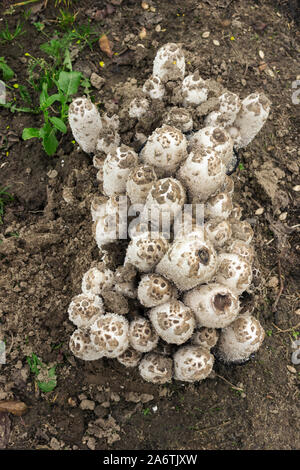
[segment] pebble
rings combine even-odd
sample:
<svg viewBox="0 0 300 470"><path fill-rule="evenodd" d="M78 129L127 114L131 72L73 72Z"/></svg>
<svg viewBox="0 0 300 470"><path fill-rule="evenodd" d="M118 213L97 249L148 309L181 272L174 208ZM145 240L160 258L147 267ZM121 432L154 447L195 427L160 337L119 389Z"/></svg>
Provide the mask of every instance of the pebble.
<svg viewBox="0 0 300 470"><path fill-rule="evenodd" d="M247 83L245 79L243 77L241 80L241 84L244 86L246 86L246 82Z"/></svg>
<svg viewBox="0 0 300 470"><path fill-rule="evenodd" d="M97 74L93 72L91 75L90 79L92 86L94 86L98 90L102 88L105 83L105 79Z"/></svg>
<svg viewBox="0 0 300 470"><path fill-rule="evenodd" d="M210 32L208 31L207 31L202 34L202 38L208 38L210 36Z"/></svg>
<svg viewBox="0 0 300 470"><path fill-rule="evenodd" d="M53 179L57 177L58 173L56 170L50 170L47 174L47 176L51 179Z"/></svg>
<svg viewBox="0 0 300 470"><path fill-rule="evenodd" d="M286 220L288 213L286 212L284 212L280 214L279 219L279 220L283 221Z"/></svg>
<svg viewBox="0 0 300 470"><path fill-rule="evenodd" d="M292 191L299 192L300 190L300 185L297 185L292 188L294 190Z"/></svg>
<svg viewBox="0 0 300 470"><path fill-rule="evenodd" d="M50 446L53 450L59 450L61 446L60 445L59 441L54 437L52 439L51 437Z"/></svg>
<svg viewBox="0 0 300 470"><path fill-rule="evenodd" d="M264 212L264 208L259 208L255 211L255 215L262 215Z"/></svg>
<svg viewBox="0 0 300 470"><path fill-rule="evenodd" d="M220 46L220 42L217 40L213 40L213 44L216 46Z"/></svg>
<svg viewBox="0 0 300 470"><path fill-rule="evenodd" d="M292 373L297 373L297 369L296 371L295 367L288 365L287 364L287 369Z"/></svg>
<svg viewBox="0 0 300 470"><path fill-rule="evenodd" d="M261 50L260 49L258 53L260 58L263 59L264 59L265 56L263 51Z"/></svg>
<svg viewBox="0 0 300 470"><path fill-rule="evenodd" d="M161 26L159 25L158 25L155 27L155 31L158 32L162 31L161 30Z"/></svg>
<svg viewBox="0 0 300 470"><path fill-rule="evenodd" d="M141 3L142 8L145 10L149 9L149 4L144 1Z"/></svg>
<svg viewBox="0 0 300 470"><path fill-rule="evenodd" d="M95 402L87 399L83 399L80 404L80 408L83 410L89 410L93 411L95 408Z"/></svg>

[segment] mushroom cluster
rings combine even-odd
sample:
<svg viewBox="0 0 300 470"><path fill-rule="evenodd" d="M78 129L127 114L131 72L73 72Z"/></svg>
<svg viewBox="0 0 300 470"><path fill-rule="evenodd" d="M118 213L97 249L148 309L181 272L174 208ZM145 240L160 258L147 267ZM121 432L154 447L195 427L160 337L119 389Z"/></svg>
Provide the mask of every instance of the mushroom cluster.
<svg viewBox="0 0 300 470"><path fill-rule="evenodd" d="M96 107L87 97L75 98L69 109L69 122L75 139L83 151L92 154L102 192L92 201L91 212L95 239L102 254L84 275L82 281L82 292L72 299L68 311L70 320L77 327L70 339L70 349L75 356L83 360L96 360L103 357L115 358L126 367L137 367L143 380L163 385L173 379L188 382L201 381L210 375L216 358L225 362L238 363L247 361L263 342L264 330L257 319L241 312L241 294L250 290L254 253L251 244L253 233L250 223L241 220L241 207L233 202L234 184L231 174L236 164L236 151L249 144L265 123L270 109L270 102L264 94L254 92L243 100L212 80L203 80L198 71L186 75L184 54L179 44L169 43L159 49L154 60L153 73L130 101L124 100L118 116L100 116ZM121 240L125 250L121 265L112 266L107 255ZM122 144L121 135L126 133L130 125L130 137Z"/></svg>

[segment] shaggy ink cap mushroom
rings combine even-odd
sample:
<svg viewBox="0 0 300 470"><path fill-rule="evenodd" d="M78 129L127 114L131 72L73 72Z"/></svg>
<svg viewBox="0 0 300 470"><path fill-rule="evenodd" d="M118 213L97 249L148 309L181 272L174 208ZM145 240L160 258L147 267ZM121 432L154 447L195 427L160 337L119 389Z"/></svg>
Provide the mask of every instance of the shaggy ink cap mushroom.
<svg viewBox="0 0 300 470"><path fill-rule="evenodd" d="M142 89L144 93L154 100L155 99L162 100L163 97L165 93L165 89L159 76L150 76L145 82Z"/></svg>
<svg viewBox="0 0 300 470"><path fill-rule="evenodd" d="M180 301L175 299L153 308L149 311L149 317L154 328L158 335L167 343L180 345L186 342L192 335L196 325L194 314L191 309Z"/></svg>
<svg viewBox="0 0 300 470"><path fill-rule="evenodd" d="M100 249L104 245L115 242L116 240L126 238L127 236L127 224L128 202L128 198L123 195L116 195L109 197L106 203L105 210L101 211L101 216L96 219L94 230L94 235L98 246Z"/></svg>
<svg viewBox="0 0 300 470"><path fill-rule="evenodd" d="M271 104L268 98L262 93L252 93L243 100L241 108L232 126L238 130L238 139L235 143L235 148L242 148L246 146L251 142L261 129L267 120L270 110L270 106Z"/></svg>
<svg viewBox="0 0 300 470"><path fill-rule="evenodd" d="M182 83L182 89L181 89L183 101L183 105L187 107L190 106L197 106L206 101L208 97L208 88L207 88L204 80L200 76L197 70L194 74L189 75L185 77Z"/></svg>
<svg viewBox="0 0 300 470"><path fill-rule="evenodd" d="M85 328L79 328L74 331L70 338L69 345L71 352L77 357L82 360L89 361L93 360L97 360L103 357L103 353L102 349L95 347L91 340L90 334L90 330Z"/></svg>
<svg viewBox="0 0 300 470"><path fill-rule="evenodd" d="M123 146L117 148L114 152L108 154L104 162L103 167L103 189L105 194L109 196L125 193L126 189L126 182L132 168L134 168L138 163L138 156L135 151L126 145L121 145Z"/></svg>
<svg viewBox="0 0 300 470"><path fill-rule="evenodd" d="M136 350L143 353L149 352L154 349L157 345L159 337L149 320L145 318L140 316L131 321L129 327L129 342L132 347Z"/></svg>
<svg viewBox="0 0 300 470"><path fill-rule="evenodd" d="M205 223L205 232L210 241L212 242L215 248L220 248L224 246L231 238L232 233L231 226L227 220L223 220L219 218L215 218L217 219L212 219Z"/></svg>
<svg viewBox="0 0 300 470"><path fill-rule="evenodd" d="M174 285L169 281L165 278L158 274L152 273L143 275L139 283L138 288L138 298L141 304L147 308L154 307L167 302L173 298L177 298L178 292Z"/></svg>
<svg viewBox="0 0 300 470"><path fill-rule="evenodd" d="M113 284L114 280L114 275L112 271L104 266L102 263L99 263L98 266L93 267L88 270L84 275L82 279L82 290L83 294L90 295L88 294L99 295L104 290L111 288Z"/></svg>
<svg viewBox="0 0 300 470"><path fill-rule="evenodd" d="M233 208L232 197L227 193L221 192L216 195L208 199L205 205L205 217L212 219L228 219L230 216Z"/></svg>
<svg viewBox="0 0 300 470"><path fill-rule="evenodd" d="M105 315L99 316L90 328L90 332L92 344L103 353L103 356L110 358L115 358L124 353L129 345L129 327L128 320L124 316L113 313L108 313Z"/></svg>
<svg viewBox="0 0 300 470"><path fill-rule="evenodd" d="M191 338L191 343L192 345L201 346L204 348L211 350L217 343L219 337L218 330L214 328L202 327L198 327L194 332Z"/></svg>
<svg viewBox="0 0 300 470"><path fill-rule="evenodd" d="M220 188L224 182L226 174L226 169L219 155L211 148L206 148L202 145L199 145L190 152L187 158L177 173L177 178L187 187L189 195L196 201L204 202Z"/></svg>
<svg viewBox="0 0 300 470"><path fill-rule="evenodd" d="M229 133L223 128L219 126L209 126L201 129L193 134L192 138L189 141L189 149L193 150L194 146L203 145L205 149L211 149L221 158L223 162L226 166L230 164L232 159L233 151L233 142L231 137Z"/></svg>
<svg viewBox="0 0 300 470"><path fill-rule="evenodd" d="M238 239L243 241L246 243L250 244L253 238L254 234L254 232L250 224L246 221L241 221L239 220L233 221L231 219L232 235L234 239Z"/></svg>
<svg viewBox="0 0 300 470"><path fill-rule="evenodd" d="M152 352L145 354L139 364L139 371L141 376L145 381L150 382L156 384L163 384L168 383L172 381L173 369L173 360L158 353Z"/></svg>
<svg viewBox="0 0 300 470"><path fill-rule="evenodd" d="M73 298L68 308L69 320L75 325L79 328L87 327L94 321L95 317L101 314L104 314L105 312L102 299L99 296L91 294L79 294Z"/></svg>
<svg viewBox="0 0 300 470"><path fill-rule="evenodd" d="M218 98L219 104L217 110L213 111L207 115L204 122L206 126L218 126L226 128L232 126L241 107L240 97L232 92L226 91Z"/></svg>
<svg viewBox="0 0 300 470"><path fill-rule="evenodd" d="M260 348L265 336L264 330L258 320L252 316L241 315L227 327L222 330L220 336L217 348L217 355L225 362L230 362L242 363L248 360L252 354L256 352Z"/></svg>
<svg viewBox="0 0 300 470"><path fill-rule="evenodd" d="M129 263L133 265L140 271L144 273L148 273L154 268L164 255L168 249L169 245L168 241L158 232L146 232L133 238L129 243L127 248L125 260L124 264Z"/></svg>
<svg viewBox="0 0 300 470"><path fill-rule="evenodd" d="M131 169L127 179L126 186L126 192L132 204L144 204L146 200L148 194L153 184L157 179L157 177L153 166L145 164L146 165L138 165Z"/></svg>
<svg viewBox="0 0 300 470"><path fill-rule="evenodd" d="M171 107L167 113L164 119L164 124L174 127L180 130L181 132L186 133L192 131L193 127L193 120L191 115L185 108L175 107Z"/></svg>
<svg viewBox="0 0 300 470"><path fill-rule="evenodd" d="M179 348L174 355L174 378L177 380L189 382L194 382L203 380L208 377L212 370L214 362L214 357L209 350L200 346L192 345L188 345Z"/></svg>
<svg viewBox="0 0 300 470"><path fill-rule="evenodd" d="M106 205L108 198L104 196L96 196L92 199L91 206L91 213L93 222L97 221L100 218L104 217L106 214Z"/></svg>
<svg viewBox="0 0 300 470"><path fill-rule="evenodd" d="M163 126L155 130L148 139L140 154L142 161L146 164L153 165L156 170L160 170L160 173L165 176L172 175L187 156L187 142L185 137L182 132L174 127L166 125Z"/></svg>
<svg viewBox="0 0 300 470"><path fill-rule="evenodd" d="M129 115L130 118L134 118L139 119L146 114L149 109L150 104L148 100L145 96L137 96L130 102L128 111Z"/></svg>
<svg viewBox="0 0 300 470"><path fill-rule="evenodd" d="M235 295L231 289L221 284L215 283L210 283L212 284L202 285L197 287L184 294L183 302L193 311L199 326L202 326L210 328L222 328L230 324L237 316L239 312L239 301L237 295Z"/></svg>
<svg viewBox="0 0 300 470"><path fill-rule="evenodd" d="M69 122L74 138L85 153L90 153L95 151L99 133L102 127L102 122L97 107L93 104L89 98L82 97L74 99L69 107L68 118L69 116Z"/></svg>
<svg viewBox="0 0 300 470"><path fill-rule="evenodd" d="M114 151L120 144L120 136L118 132L119 126L119 118L117 115L113 115L110 119L106 114L102 118L102 127L99 133L97 141L96 150L102 153L107 154Z"/></svg>
<svg viewBox="0 0 300 470"><path fill-rule="evenodd" d="M252 280L252 268L250 264L243 258L237 254L233 253L221 253L218 257L218 266L215 277L216 282L228 287L231 290L237 295L240 295L250 287Z"/></svg>
<svg viewBox="0 0 300 470"><path fill-rule="evenodd" d="M166 253L156 267L156 272L162 275L174 283L179 290L188 290L202 283L210 281L215 272L217 265L217 256L212 244L210 241L205 239L203 230L198 229L186 238L176 237L172 244Z"/></svg>
<svg viewBox="0 0 300 470"><path fill-rule="evenodd" d="M181 48L178 44L172 43L167 43L160 48L157 52L153 64L153 77L158 77L162 83L169 81L175 81L179 79L182 80L185 74L185 60L183 52Z"/></svg>
<svg viewBox="0 0 300 470"><path fill-rule="evenodd" d="M118 362L119 362L126 367L136 367L140 361L143 355L143 354L136 350L130 346L125 350L125 352L124 353L117 357Z"/></svg>
<svg viewBox="0 0 300 470"><path fill-rule="evenodd" d="M226 252L236 254L247 261L250 264L252 264L254 259L254 249L250 244L245 242L245 241L236 239L230 242L226 245Z"/></svg>

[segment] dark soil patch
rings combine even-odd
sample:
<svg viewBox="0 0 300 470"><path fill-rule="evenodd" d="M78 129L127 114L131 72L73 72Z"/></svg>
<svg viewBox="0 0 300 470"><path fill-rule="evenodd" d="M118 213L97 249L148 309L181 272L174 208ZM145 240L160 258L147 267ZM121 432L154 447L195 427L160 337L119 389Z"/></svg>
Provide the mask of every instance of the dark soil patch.
<svg viewBox="0 0 300 470"><path fill-rule="evenodd" d="M255 229L256 265L259 270L250 300L267 333L264 344L255 357L243 366L228 366L218 363L215 377L196 385L173 384L159 387L143 382L137 371L130 372L114 360L101 360L88 363L74 358L68 348L69 337L74 328L67 318L67 308L72 297L80 292L82 276L99 254L91 232L90 199L100 192L91 159L73 146L70 132L62 138L56 156L48 158L37 140L21 141L22 128L38 125L40 117L1 110L0 136L13 132L16 140L8 146L6 139L1 147L0 170L0 186L8 186L15 199L5 205L4 223L1 227L0 336L7 344L7 364L0 366L0 400L19 399L28 404L29 412L21 418L10 414L11 429L7 448L12 449L300 449L299 366L291 363L292 344L300 330L299 301L299 193L293 189L299 182L299 139L300 105L292 103L292 83L300 78L299 53L298 2L206 0L148 2L152 9L144 10L139 2L122 0L118 2L86 1L83 7L74 2L74 11L79 11L76 22L92 20L91 25L101 33L107 32L117 54L110 60L95 43L92 53L87 47L79 53L74 66L88 75L95 71L105 79L104 88L93 93L103 111L118 110L115 85L134 77L141 85L151 72L153 58L158 47L169 41L183 43L189 71L199 69L201 77L218 79L227 88L243 96L262 89L273 103L270 119L252 144L241 153L242 164L234 174L236 198ZM0 46L0 53L15 72L19 84L27 84L25 52L42 57L39 47L46 39L31 22L45 22L45 31L51 37L57 27L58 10L50 0L47 7L24 21L25 34L13 41ZM25 359L34 352L48 364L57 364L58 386L50 393L40 393ZM14 29L24 10L19 6L12 15L3 15L11 2L5 1L0 20L1 29L7 20L10 29ZM73 202L68 204L63 197L63 190L72 186ZM139 34L144 26L147 32L146 38L140 39ZM254 214L259 207L265 209L262 215ZM211 31L207 40L202 37L204 31Z"/></svg>

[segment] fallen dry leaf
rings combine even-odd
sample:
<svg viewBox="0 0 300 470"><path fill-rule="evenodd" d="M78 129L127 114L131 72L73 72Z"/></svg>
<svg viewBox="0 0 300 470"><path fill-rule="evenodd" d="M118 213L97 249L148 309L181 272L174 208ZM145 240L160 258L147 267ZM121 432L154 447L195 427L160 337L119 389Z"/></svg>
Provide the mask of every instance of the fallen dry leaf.
<svg viewBox="0 0 300 470"><path fill-rule="evenodd" d="M16 416L21 416L26 413L28 409L27 405L24 402L11 400L9 401L0 401L0 413L2 412L7 413L11 413Z"/></svg>
<svg viewBox="0 0 300 470"><path fill-rule="evenodd" d="M109 41L107 36L104 33L104 35L100 37L99 42L100 49L109 57L111 58L113 54L112 52L111 45L110 41Z"/></svg>

